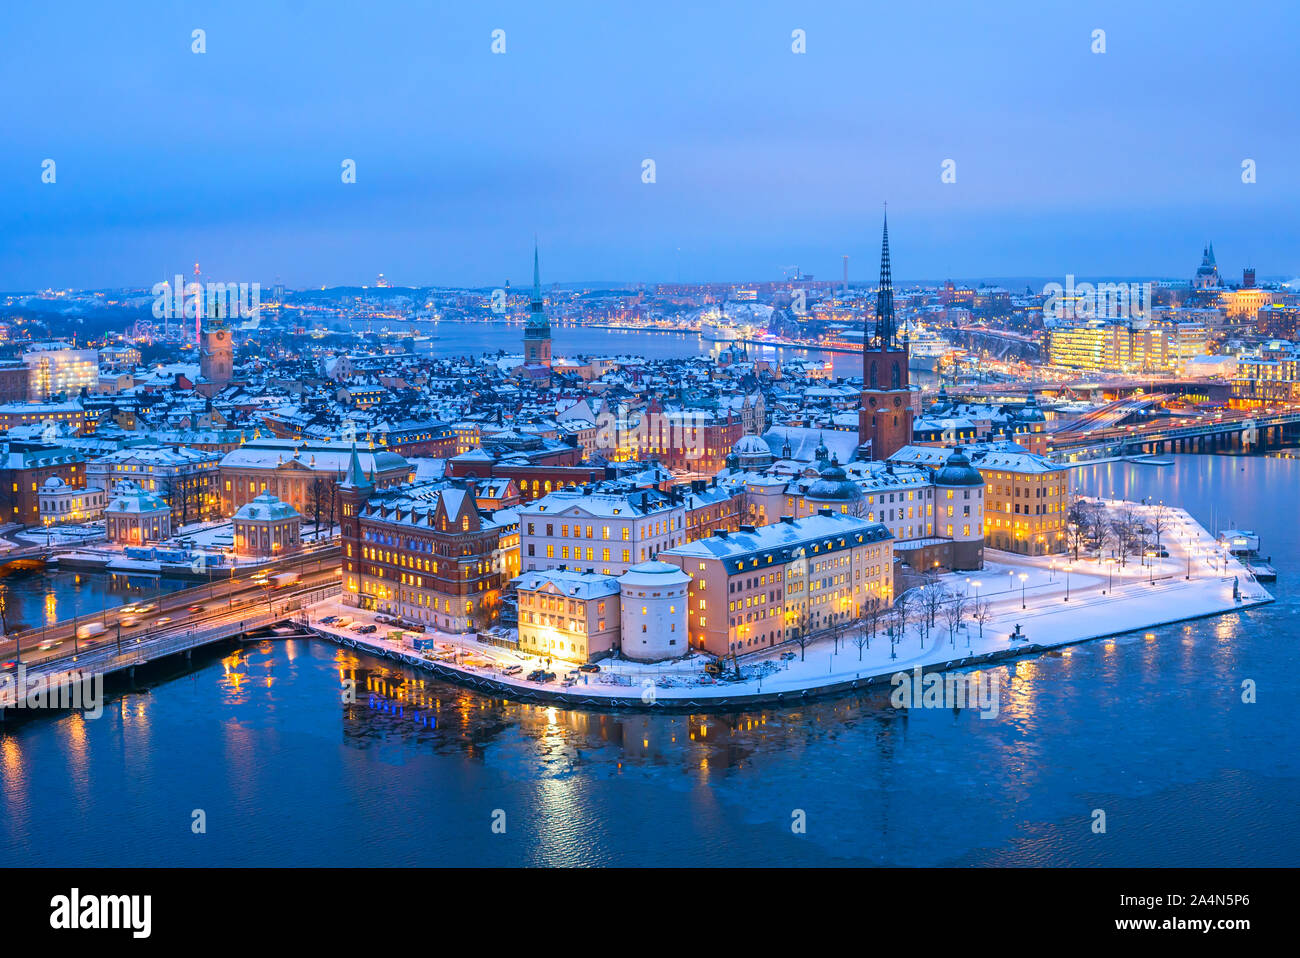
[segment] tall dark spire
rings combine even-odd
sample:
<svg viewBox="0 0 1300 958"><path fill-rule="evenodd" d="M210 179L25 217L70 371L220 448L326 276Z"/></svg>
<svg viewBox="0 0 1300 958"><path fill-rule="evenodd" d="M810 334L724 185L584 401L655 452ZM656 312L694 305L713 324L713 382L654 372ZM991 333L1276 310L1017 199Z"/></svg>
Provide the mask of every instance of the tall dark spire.
<svg viewBox="0 0 1300 958"><path fill-rule="evenodd" d="M549 321L545 313L540 281L540 272L538 246L535 238L533 291L530 306L530 313L527 323L527 328L537 332L545 331L549 337Z"/></svg>
<svg viewBox="0 0 1300 958"><path fill-rule="evenodd" d="M532 303L534 306L534 311L537 311L536 307L541 304L542 300L540 280L539 255L538 244L535 237L534 260L534 274Z"/></svg>
<svg viewBox="0 0 1300 958"><path fill-rule="evenodd" d="M884 218L879 286L876 315L876 338L878 347L882 348L896 346L896 325L894 308L888 236L887 213Z"/></svg>

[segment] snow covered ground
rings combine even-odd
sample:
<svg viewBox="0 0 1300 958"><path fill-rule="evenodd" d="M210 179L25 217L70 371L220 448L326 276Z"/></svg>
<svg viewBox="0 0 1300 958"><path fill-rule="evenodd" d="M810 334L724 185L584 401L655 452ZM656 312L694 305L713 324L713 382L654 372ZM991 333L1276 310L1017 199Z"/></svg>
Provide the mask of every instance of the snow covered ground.
<svg viewBox="0 0 1300 958"><path fill-rule="evenodd" d="M953 592L989 600L991 614L982 626L968 614L952 634L941 614L927 636L909 625L898 642L892 644L882 625L861 649L848 632L837 644L829 637L811 643L802 653L793 643L740 658L745 681L716 681L701 672L707 656L697 655L677 662L646 665L619 660L601 662L601 673L580 675L574 688L527 681L522 675L544 663L532 655L479 644L471 637L432 632L424 633L461 654L461 664L450 660L440 665L525 688L624 698L634 697L652 686L657 700L723 698L800 692L925 667L975 665L984 657L1030 646L1046 649L1150 628L1176 621L1222 613L1272 601L1272 596L1235 560L1223 553L1210 534L1182 510L1165 506L1168 522L1161 542L1171 555L1146 565L1131 557L1125 566L1093 559L1070 562L1067 557L1026 557L989 550L984 571L940 576L939 582ZM382 638L393 626L379 624L379 632L366 636L317 624L321 616L343 613L355 621L374 621L373 615L332 602L311 608L312 626L373 646L411 654L411 646ZM1149 522L1157 507L1128 503ZM549 668L561 679L574 665L554 662ZM521 675L505 676L499 670L514 663L525 666ZM1022 641L1010 638L1017 625L1021 627ZM1241 594L1234 598L1234 580Z"/></svg>

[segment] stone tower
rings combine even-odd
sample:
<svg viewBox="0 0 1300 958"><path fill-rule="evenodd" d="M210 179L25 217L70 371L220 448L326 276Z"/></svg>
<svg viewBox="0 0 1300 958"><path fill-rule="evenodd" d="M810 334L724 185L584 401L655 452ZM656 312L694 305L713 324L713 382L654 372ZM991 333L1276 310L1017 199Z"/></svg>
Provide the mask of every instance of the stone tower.
<svg viewBox="0 0 1300 958"><path fill-rule="evenodd" d="M875 334L865 341L863 356L863 388L859 421L859 441L862 446L869 444L871 459L884 460L913 440L913 413L909 383L909 351L906 336L899 340L893 301L887 218L884 223Z"/></svg>
<svg viewBox="0 0 1300 958"><path fill-rule="evenodd" d="M213 314L203 325L201 331L200 366L201 376L209 382L221 385L231 382L233 374L233 344L230 330L220 316L218 309L214 307Z"/></svg>
<svg viewBox="0 0 1300 958"><path fill-rule="evenodd" d="M551 329L544 309L540 283L539 257L537 247L535 243L534 260L534 278L532 298L530 304L530 313L524 330L524 364L534 376L548 376L551 368Z"/></svg>

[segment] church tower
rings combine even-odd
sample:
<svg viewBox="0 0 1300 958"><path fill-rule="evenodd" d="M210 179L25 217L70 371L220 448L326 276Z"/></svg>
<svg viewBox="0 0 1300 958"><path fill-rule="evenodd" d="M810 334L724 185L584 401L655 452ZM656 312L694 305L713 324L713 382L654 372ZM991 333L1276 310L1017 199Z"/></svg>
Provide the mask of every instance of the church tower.
<svg viewBox="0 0 1300 958"><path fill-rule="evenodd" d="M530 313L524 330L524 363L530 375L540 378L549 377L551 366L551 331L548 318L544 310L540 281L538 249L535 243L534 260L534 275L533 292L530 304Z"/></svg>
<svg viewBox="0 0 1300 958"><path fill-rule="evenodd" d="M894 310L887 222L887 215L884 222L875 334L865 340L863 356L863 388L859 418L859 440L862 447L869 445L871 459L883 460L911 442L913 435L913 413L909 383L909 351L906 337L899 338Z"/></svg>
<svg viewBox="0 0 1300 958"><path fill-rule="evenodd" d="M233 347L231 332L219 315L219 310L214 304L213 315L201 326L200 372L205 381L219 385L225 385L231 381L233 373Z"/></svg>

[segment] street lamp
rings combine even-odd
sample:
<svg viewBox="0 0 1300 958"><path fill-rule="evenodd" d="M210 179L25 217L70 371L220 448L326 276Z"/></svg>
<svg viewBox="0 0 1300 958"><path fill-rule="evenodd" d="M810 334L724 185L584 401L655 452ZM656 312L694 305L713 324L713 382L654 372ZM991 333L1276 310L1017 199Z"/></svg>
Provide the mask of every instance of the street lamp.
<svg viewBox="0 0 1300 958"><path fill-rule="evenodd" d="M1066 578L1066 594L1064 598L1064 601L1068 602L1070 597L1070 580L1071 564L1067 563L1065 566Z"/></svg>
<svg viewBox="0 0 1300 958"><path fill-rule="evenodd" d="M1026 609L1025 590L1025 584L1028 577L1026 573L1020 573L1019 576L1022 586L1022 610Z"/></svg>

